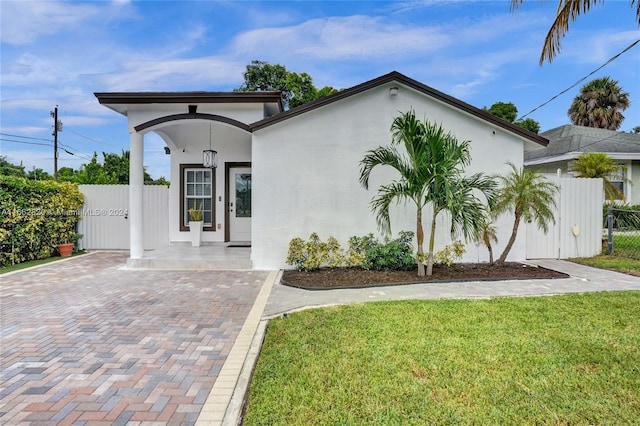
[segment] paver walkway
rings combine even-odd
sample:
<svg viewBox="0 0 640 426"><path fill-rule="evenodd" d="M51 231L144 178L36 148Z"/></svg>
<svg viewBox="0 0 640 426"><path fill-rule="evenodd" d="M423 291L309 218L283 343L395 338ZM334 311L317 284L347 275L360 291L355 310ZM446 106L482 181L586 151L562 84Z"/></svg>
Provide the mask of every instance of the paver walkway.
<svg viewBox="0 0 640 426"><path fill-rule="evenodd" d="M431 299L462 298L475 298L509 296L530 296L603 291L640 290L640 278L616 272L598 269L562 260L545 259L529 261L531 263L568 274L570 278L565 279L547 280L480 281L447 283L434 283L373 287L358 289L342 289L309 291L290 287L279 284L274 285L272 292L264 311L263 318L267 319L287 312L319 306L357 303L380 300Z"/></svg>
<svg viewBox="0 0 640 426"><path fill-rule="evenodd" d="M120 270L126 261L126 253L100 252L10 275L0 277L0 322L2 333L0 344L0 366L2 370L2 382L0 386L0 424L92 425L195 424L211 390L268 274L264 271L142 271Z"/></svg>

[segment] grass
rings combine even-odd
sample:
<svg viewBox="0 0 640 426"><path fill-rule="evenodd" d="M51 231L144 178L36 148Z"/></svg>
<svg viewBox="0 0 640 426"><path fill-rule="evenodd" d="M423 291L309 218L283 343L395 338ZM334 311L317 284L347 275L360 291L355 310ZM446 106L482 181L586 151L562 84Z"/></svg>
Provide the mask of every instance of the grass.
<svg viewBox="0 0 640 426"><path fill-rule="evenodd" d="M597 268L611 270L636 276L640 276L640 260L614 255L609 256L605 254L589 258L579 258L569 259L573 262Z"/></svg>
<svg viewBox="0 0 640 426"><path fill-rule="evenodd" d="M31 267L49 263L64 259L59 256L53 256L48 258L23 262L21 263L4 267L0 267L0 275L6 273L24 269ZM84 254L84 250L79 250L81 251L73 252L72 256Z"/></svg>
<svg viewBox="0 0 640 426"><path fill-rule="evenodd" d="M552 297L383 302L302 311L270 322L248 395L245 425L368 424L598 424L606 423L633 424L640 418L640 313L640 292L614 292Z"/></svg>

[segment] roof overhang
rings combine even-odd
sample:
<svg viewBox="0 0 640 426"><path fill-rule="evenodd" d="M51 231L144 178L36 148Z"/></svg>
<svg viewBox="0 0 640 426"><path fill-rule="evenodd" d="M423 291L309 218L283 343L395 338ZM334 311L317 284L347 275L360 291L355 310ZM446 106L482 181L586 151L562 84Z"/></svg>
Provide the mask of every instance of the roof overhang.
<svg viewBox="0 0 640 426"><path fill-rule="evenodd" d="M524 166L529 166L553 163L557 162L574 160L586 152L580 151L571 152L553 156L530 159L523 162ZM626 153L614 152L616 153L604 152L607 156L616 161L640 160L640 153Z"/></svg>
<svg viewBox="0 0 640 426"><path fill-rule="evenodd" d="M284 110L282 99L280 92L98 92L94 93L100 104L117 112L126 116L131 105L172 104L226 104L250 103L273 104L279 112Z"/></svg>
<svg viewBox="0 0 640 426"><path fill-rule="evenodd" d="M442 102L508 131L527 140L546 147L549 142L547 138L527 130L487 112L405 76L396 71L390 73L369 81L326 97L316 100L259 121L251 125L252 132L327 105L390 82L396 82L414 89Z"/></svg>

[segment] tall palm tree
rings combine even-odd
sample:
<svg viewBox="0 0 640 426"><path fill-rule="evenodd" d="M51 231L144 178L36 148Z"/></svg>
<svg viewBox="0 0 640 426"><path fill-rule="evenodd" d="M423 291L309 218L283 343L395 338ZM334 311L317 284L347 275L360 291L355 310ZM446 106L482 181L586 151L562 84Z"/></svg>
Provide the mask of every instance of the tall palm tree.
<svg viewBox="0 0 640 426"><path fill-rule="evenodd" d="M582 126L616 130L620 127L625 117L622 113L625 109L629 107L629 93L623 92L618 85L618 81L606 77L593 80L582 87L578 96L575 97L568 111L569 116L573 124Z"/></svg>
<svg viewBox="0 0 640 426"><path fill-rule="evenodd" d="M610 180L614 175L624 182L631 182L624 177L625 167L614 162L614 160L605 153L595 152L585 152L579 156L575 163L569 170L575 173L577 177L588 178L599 178L603 179L603 183L605 196L609 201L621 200L625 201L624 193Z"/></svg>
<svg viewBox="0 0 640 426"><path fill-rule="evenodd" d="M543 46L539 61L541 66L545 60L552 61L560 50L561 45L560 41L568 31L570 21L574 21L580 14L588 12L592 5L603 2L603 0L558 0L558 5L555 19L546 36ZM636 5L636 16L640 26L640 1L630 0L630 6ZM526 0L512 0L511 5L512 11L518 8Z"/></svg>
<svg viewBox="0 0 640 426"><path fill-rule="evenodd" d="M387 235L391 233L389 210L392 203L410 200L416 205L416 233L418 245L418 258L424 253L424 231L422 223L422 212L424 207L431 203L433 207L427 271L422 263L418 262L418 275L432 275L434 237L436 224L435 219L440 211L450 211L452 218L452 232L461 231L465 236L477 233L478 220L485 212L484 207L475 195L475 189L485 192L488 199L492 202L495 183L479 174L467 178L463 176L464 167L470 163L469 141L460 142L440 126L430 123L427 119L423 122L417 119L414 111L411 110L394 119L391 127L392 142L389 146L377 148L368 152L361 162L360 183L368 190L370 174L376 166L390 166L400 173L400 178L378 188L378 194L371 202L372 209L376 214L376 220L381 231Z"/></svg>
<svg viewBox="0 0 640 426"><path fill-rule="evenodd" d="M514 212L514 222L511 235L506 247L496 263L504 263L516 239L517 233L521 220L528 222L535 221L539 227L546 233L548 229L548 222L555 222L553 211L556 205L554 197L559 188L555 183L551 182L538 172L522 168L518 169L514 164L508 163L512 170L506 175L498 176L501 185L496 202L492 209L492 214L496 217L503 213Z"/></svg>

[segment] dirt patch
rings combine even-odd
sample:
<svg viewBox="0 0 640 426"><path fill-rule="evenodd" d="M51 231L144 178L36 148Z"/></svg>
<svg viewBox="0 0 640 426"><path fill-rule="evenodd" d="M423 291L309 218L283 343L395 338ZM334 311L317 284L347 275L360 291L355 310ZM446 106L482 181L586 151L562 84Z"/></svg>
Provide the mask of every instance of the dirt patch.
<svg viewBox="0 0 640 426"><path fill-rule="evenodd" d="M282 281L286 285L307 289L353 288L381 285L407 284L429 282L453 282L531 279L550 279L569 278L567 274L540 267L512 262L501 265L477 264L455 264L450 267L435 265L432 276L418 277L417 270L405 271L373 271L354 268L324 268L319 270L308 272L289 270L284 271Z"/></svg>

